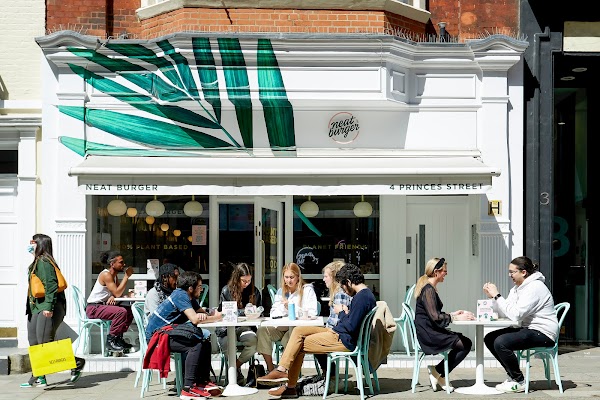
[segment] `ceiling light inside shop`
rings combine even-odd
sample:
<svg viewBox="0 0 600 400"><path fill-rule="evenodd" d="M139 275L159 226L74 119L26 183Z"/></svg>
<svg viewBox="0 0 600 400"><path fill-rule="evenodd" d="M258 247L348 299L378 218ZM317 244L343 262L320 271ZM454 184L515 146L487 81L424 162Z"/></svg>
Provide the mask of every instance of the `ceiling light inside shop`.
<svg viewBox="0 0 600 400"><path fill-rule="evenodd" d="M189 242L192 242L193 239L192 236L188 236L188 238L187 238Z"/></svg>
<svg viewBox="0 0 600 400"><path fill-rule="evenodd" d="M164 204L156 199L156 196L154 196L154 200L151 201L146 204L146 213L151 216L156 217L158 217L164 214L165 208Z"/></svg>
<svg viewBox="0 0 600 400"><path fill-rule="evenodd" d="M203 211L203 207L201 203L195 201L195 197L196 196L192 195L192 200L186 203L184 206L183 210L185 215L189 217L197 217L201 215Z"/></svg>
<svg viewBox="0 0 600 400"><path fill-rule="evenodd" d="M309 217L314 217L318 214L319 210L319 208L317 204L311 200L311 196L308 196L308 200L301 204L300 209L300 210L306 217L311 218Z"/></svg>
<svg viewBox="0 0 600 400"><path fill-rule="evenodd" d="M363 195L360 202L356 203L353 210L355 216L360 218L369 217L372 213L373 210L371 204L368 202L364 201L364 195Z"/></svg>
<svg viewBox="0 0 600 400"><path fill-rule="evenodd" d="M563 81L570 81L575 80L575 77L573 76L566 76L559 78Z"/></svg>
<svg viewBox="0 0 600 400"><path fill-rule="evenodd" d="M170 224L165 223L161 224L160 228L163 232L167 232L169 229L169 225Z"/></svg>
<svg viewBox="0 0 600 400"><path fill-rule="evenodd" d="M176 228L173 232L173 234L175 237L179 237L181 234L182 233L181 230L177 229Z"/></svg>
<svg viewBox="0 0 600 400"><path fill-rule="evenodd" d="M126 210L127 216L132 217L132 218L136 216L138 212L136 208L134 207L129 207L131 208L127 208L127 212Z"/></svg>
<svg viewBox="0 0 600 400"><path fill-rule="evenodd" d="M587 71L587 68L585 67L577 67L572 69L572 72L577 72L575 73L583 72Z"/></svg>
<svg viewBox="0 0 600 400"><path fill-rule="evenodd" d="M125 203L117 197L117 199L113 200L112 201L108 203L107 208L108 213L113 216L121 216L125 214L127 210L127 207Z"/></svg>
<svg viewBox="0 0 600 400"><path fill-rule="evenodd" d="M155 220L156 219L152 216L148 216L145 218L145 222L149 225L150 225L154 224Z"/></svg>

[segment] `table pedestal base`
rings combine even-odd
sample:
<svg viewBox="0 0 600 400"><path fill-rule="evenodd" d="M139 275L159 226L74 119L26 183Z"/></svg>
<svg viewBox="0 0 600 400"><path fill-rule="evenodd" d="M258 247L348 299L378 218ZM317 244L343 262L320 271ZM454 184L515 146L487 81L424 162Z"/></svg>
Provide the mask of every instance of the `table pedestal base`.
<svg viewBox="0 0 600 400"><path fill-rule="evenodd" d="M463 394L487 395L496 395L504 393L497 390L493 387L488 386L484 384L476 384L469 387L457 388L455 392Z"/></svg>
<svg viewBox="0 0 600 400"><path fill-rule="evenodd" d="M230 384L226 386L222 395L227 397L236 396L240 396L254 394L258 392L258 388L243 387L236 384Z"/></svg>

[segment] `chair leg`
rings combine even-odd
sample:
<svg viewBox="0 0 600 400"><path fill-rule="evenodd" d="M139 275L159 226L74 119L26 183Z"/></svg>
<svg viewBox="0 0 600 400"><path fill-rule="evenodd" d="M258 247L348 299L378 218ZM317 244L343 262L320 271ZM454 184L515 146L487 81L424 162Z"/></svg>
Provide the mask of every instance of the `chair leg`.
<svg viewBox="0 0 600 400"><path fill-rule="evenodd" d="M325 387L323 395L323 400L325 400L327 396L330 382L330 377L331 373L330 373L332 366L332 361L328 354L327 359L327 365L325 383Z"/></svg>
<svg viewBox="0 0 600 400"><path fill-rule="evenodd" d="M527 394L529 393L530 379L530 355L528 350L527 352L526 360L526 364L525 385L525 393Z"/></svg>
<svg viewBox="0 0 600 400"><path fill-rule="evenodd" d="M345 380L344 389L344 393L347 393L348 391L348 380L349 366L349 362L347 357L345 360ZM357 378L358 380L358 377Z"/></svg>
<svg viewBox="0 0 600 400"><path fill-rule="evenodd" d="M353 360L351 361L356 372L358 388L360 393L360 400L364 400L365 396L364 392L363 373L363 369L361 363L360 356L357 361L360 365L356 365Z"/></svg>
<svg viewBox="0 0 600 400"><path fill-rule="evenodd" d="M451 386L449 376L449 375L448 354L446 352L444 355L444 366L445 374L446 390L447 394L450 394L451 392L450 388Z"/></svg>
<svg viewBox="0 0 600 400"><path fill-rule="evenodd" d="M152 372L151 368L143 371L143 379L140 392L140 398L144 398L144 393L148 390Z"/></svg>
<svg viewBox="0 0 600 400"><path fill-rule="evenodd" d="M418 382L418 378L420 365L421 358L418 355L418 353L415 349L415 354L413 368L413 375L411 385L412 389L412 393L416 393L416 386Z"/></svg>
<svg viewBox="0 0 600 400"><path fill-rule="evenodd" d="M370 395L374 395L373 384L371 379L371 375L370 371L369 362L363 358L362 357L359 361L361 365L364 379L369 389L369 391Z"/></svg>
<svg viewBox="0 0 600 400"><path fill-rule="evenodd" d="M564 393L561 379L560 374L557 355L553 356L551 356L552 364L553 362L554 370L555 380L559 388L559 391L561 394Z"/></svg>

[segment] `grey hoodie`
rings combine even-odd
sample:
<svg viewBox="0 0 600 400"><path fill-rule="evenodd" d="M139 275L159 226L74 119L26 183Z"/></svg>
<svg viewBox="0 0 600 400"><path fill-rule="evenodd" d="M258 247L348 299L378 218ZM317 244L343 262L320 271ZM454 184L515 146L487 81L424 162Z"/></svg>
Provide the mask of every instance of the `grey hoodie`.
<svg viewBox="0 0 600 400"><path fill-rule="evenodd" d="M549 290L545 284L545 277L539 272L535 272L524 280L520 286L515 286L511 289L507 298L500 297L496 302L497 308L500 315L514 321L521 321L521 326L530 329L536 330L544 334L554 341L557 339L559 327L554 306L553 298Z"/></svg>

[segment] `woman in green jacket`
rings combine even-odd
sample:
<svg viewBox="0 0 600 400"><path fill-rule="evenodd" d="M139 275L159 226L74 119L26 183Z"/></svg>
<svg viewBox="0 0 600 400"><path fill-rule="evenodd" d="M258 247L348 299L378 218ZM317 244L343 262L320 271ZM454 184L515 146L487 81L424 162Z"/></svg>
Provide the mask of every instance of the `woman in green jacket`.
<svg viewBox="0 0 600 400"><path fill-rule="evenodd" d="M28 251L34 255L34 260L28 268L28 283L31 279L31 274L35 273L44 285L45 296L37 299L33 295L29 286L26 310L28 321L27 325L29 346L50 342L54 340L56 331L64 319L66 312L66 298L64 292L58 292L58 279L54 267L56 263L52 254L52 241L49 236L42 234L35 234L30 242ZM45 376L36 377L32 376L27 382L19 385L23 388L29 388L34 386L43 387L47 385ZM75 382L80 376L85 363L84 359L76 357L76 368L71 371L71 381Z"/></svg>

